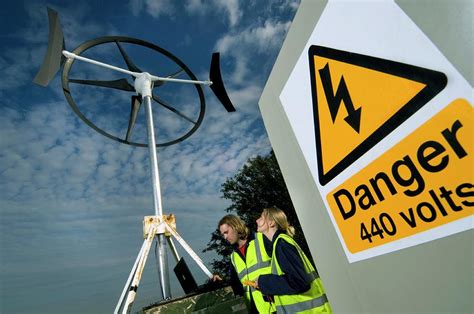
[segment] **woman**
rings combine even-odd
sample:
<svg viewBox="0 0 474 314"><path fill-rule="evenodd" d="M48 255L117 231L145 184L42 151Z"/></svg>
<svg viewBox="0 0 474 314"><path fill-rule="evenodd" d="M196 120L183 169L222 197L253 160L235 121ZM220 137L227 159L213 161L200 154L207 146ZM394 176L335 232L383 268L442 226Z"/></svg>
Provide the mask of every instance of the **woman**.
<svg viewBox="0 0 474 314"><path fill-rule="evenodd" d="M272 242L272 254L271 265L272 273L259 276L256 282L258 287L263 294L273 296L277 311L277 313L332 313L331 309L327 300L321 280L308 259L297 243L292 239L295 232L293 227L289 225L287 218L284 212L277 208L265 208L257 222L257 231L263 233L266 238Z"/></svg>

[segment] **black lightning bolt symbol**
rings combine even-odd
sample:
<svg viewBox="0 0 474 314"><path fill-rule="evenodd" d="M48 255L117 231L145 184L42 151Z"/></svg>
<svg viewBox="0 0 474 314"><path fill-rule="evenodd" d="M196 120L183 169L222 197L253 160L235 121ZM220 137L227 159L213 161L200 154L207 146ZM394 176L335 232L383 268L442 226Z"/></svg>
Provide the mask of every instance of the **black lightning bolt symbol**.
<svg viewBox="0 0 474 314"><path fill-rule="evenodd" d="M361 110L362 108L355 109L352 101L345 81L342 75L335 95L332 86L331 76L328 63L325 67L319 70L320 75L323 87L325 93L331 116L333 123L335 120L341 104L343 101L348 113L348 115L344 119L358 134L360 130Z"/></svg>

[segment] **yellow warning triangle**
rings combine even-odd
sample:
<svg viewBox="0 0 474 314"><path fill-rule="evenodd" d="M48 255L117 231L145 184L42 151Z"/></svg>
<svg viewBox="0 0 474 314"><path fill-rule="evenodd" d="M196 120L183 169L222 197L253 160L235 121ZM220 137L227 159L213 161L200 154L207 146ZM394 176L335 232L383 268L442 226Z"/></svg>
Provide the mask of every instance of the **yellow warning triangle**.
<svg viewBox="0 0 474 314"><path fill-rule="evenodd" d="M396 128L437 94L446 86L447 80L443 73L401 63L320 46L311 46L309 52L316 147L318 164L319 180L322 185L326 184Z"/></svg>

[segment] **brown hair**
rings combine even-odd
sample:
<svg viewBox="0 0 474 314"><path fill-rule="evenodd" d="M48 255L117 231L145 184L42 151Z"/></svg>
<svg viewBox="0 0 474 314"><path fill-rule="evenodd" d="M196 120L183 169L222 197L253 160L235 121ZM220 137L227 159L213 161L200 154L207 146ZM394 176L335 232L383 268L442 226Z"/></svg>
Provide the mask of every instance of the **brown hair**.
<svg viewBox="0 0 474 314"><path fill-rule="evenodd" d="M226 224L233 228L237 233L239 237L239 239L244 240L248 238L249 234L249 230L243 221L243 220L236 216L231 214L225 216L220 220L218 224L219 229L221 225Z"/></svg>
<svg viewBox="0 0 474 314"><path fill-rule="evenodd" d="M270 207L272 208L267 208L263 209L263 215L265 218L275 222L277 226L278 230L281 230L291 237L295 236L295 231L294 227L289 224L285 213L280 209L276 207Z"/></svg>

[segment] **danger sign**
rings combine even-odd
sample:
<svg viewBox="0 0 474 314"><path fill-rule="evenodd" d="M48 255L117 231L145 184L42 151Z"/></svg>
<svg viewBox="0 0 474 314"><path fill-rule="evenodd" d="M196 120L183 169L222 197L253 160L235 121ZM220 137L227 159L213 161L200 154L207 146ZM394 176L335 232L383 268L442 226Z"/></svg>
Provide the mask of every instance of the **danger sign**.
<svg viewBox="0 0 474 314"><path fill-rule="evenodd" d="M350 263L385 254L473 229L474 181L473 88L443 54L394 2L358 2L351 5L337 1L329 1L300 55L280 95L282 106L325 208L343 249ZM311 216L311 208L303 208L305 217Z"/></svg>
<svg viewBox="0 0 474 314"><path fill-rule="evenodd" d="M367 167L329 193L327 199L348 249L354 253L434 228L452 221L472 215L474 211L474 190L472 169L474 148L474 134L473 123L474 111L471 105L463 98L453 102L446 108L398 144L381 156Z"/></svg>
<svg viewBox="0 0 474 314"><path fill-rule="evenodd" d="M440 92L446 86L447 78L443 73L397 62L349 52L314 45L309 48L309 59L315 129L316 148L320 182L323 186L372 147ZM340 138L344 138L344 145L335 145Z"/></svg>

